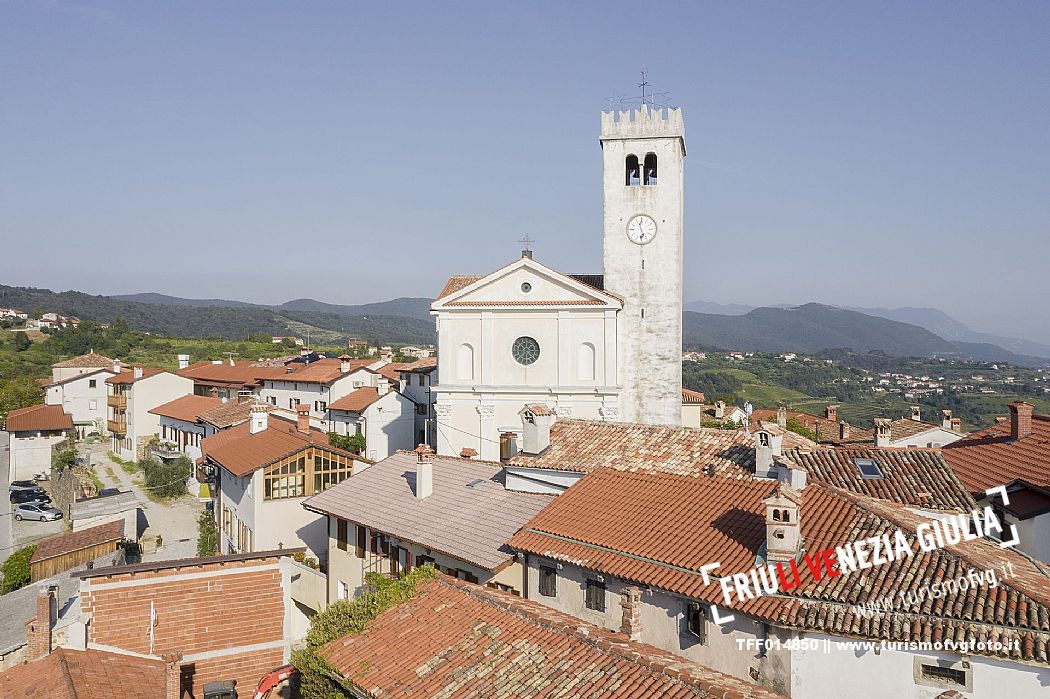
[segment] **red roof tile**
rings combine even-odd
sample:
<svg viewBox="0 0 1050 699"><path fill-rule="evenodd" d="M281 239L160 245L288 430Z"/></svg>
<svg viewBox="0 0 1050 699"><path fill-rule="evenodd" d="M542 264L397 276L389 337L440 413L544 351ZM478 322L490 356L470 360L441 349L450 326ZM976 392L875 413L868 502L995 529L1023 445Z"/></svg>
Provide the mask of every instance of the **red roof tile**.
<svg viewBox="0 0 1050 699"><path fill-rule="evenodd" d="M198 417L202 421L221 429L241 424L249 420L252 407L257 406L268 412L276 410L276 406L266 403L260 403L254 400L229 400L224 403L201 412Z"/></svg>
<svg viewBox="0 0 1050 699"><path fill-rule="evenodd" d="M51 364L53 368L107 368L112 369L117 360L115 360L92 352Z"/></svg>
<svg viewBox="0 0 1050 699"><path fill-rule="evenodd" d="M13 410L8 413L6 423L6 429L10 432L61 430L73 429L73 423L72 418L64 412L60 405L52 405L38 404L29 407Z"/></svg>
<svg viewBox="0 0 1050 699"><path fill-rule="evenodd" d="M704 404L706 399L705 398L705 393L684 388L682 390L682 402L685 404Z"/></svg>
<svg viewBox="0 0 1050 699"><path fill-rule="evenodd" d="M961 478L974 493L983 495L987 488L1007 483L1019 479L1041 487L1050 487L1050 415L1032 415L1031 433L1017 440L1011 439L1011 427L1009 423L995 425L945 446L943 452L945 457Z"/></svg>
<svg viewBox="0 0 1050 699"><path fill-rule="evenodd" d="M14 666L0 674L0 699L110 699L121 696L164 697L165 682L163 661L99 650L75 650L59 648L36 662Z"/></svg>
<svg viewBox="0 0 1050 699"><path fill-rule="evenodd" d="M328 408L331 410L338 410L352 412L361 412L381 398L376 388L372 387L363 387L353 391L347 395L329 404Z"/></svg>
<svg viewBox="0 0 1050 699"><path fill-rule="evenodd" d="M221 399L209 396L187 395L156 407L148 412L161 416L192 423L196 422L201 413L224 404Z"/></svg>
<svg viewBox="0 0 1050 699"><path fill-rule="evenodd" d="M164 370L159 368L144 367L141 376L136 378L134 374L134 369L129 370L125 368L121 373L111 377L105 381L108 384L116 385L127 384L132 384L136 381L148 378L163 373L169 373Z"/></svg>
<svg viewBox="0 0 1050 699"><path fill-rule="evenodd" d="M653 646L629 640L623 635L582 621L529 600L440 575L420 588L415 597L378 615L361 633L345 636L324 646L320 652L346 680L370 697L414 696L543 697L607 697L618 699L727 696L758 699L773 699L783 696L695 663Z"/></svg>
<svg viewBox="0 0 1050 699"><path fill-rule="evenodd" d="M313 428L307 433L298 432L297 423L269 414L267 429L251 435L249 422L215 433L202 440L201 447L205 456L219 464L236 476L243 476L278 460L311 446L342 455L361 461L366 461L363 457L329 446L326 433Z"/></svg>

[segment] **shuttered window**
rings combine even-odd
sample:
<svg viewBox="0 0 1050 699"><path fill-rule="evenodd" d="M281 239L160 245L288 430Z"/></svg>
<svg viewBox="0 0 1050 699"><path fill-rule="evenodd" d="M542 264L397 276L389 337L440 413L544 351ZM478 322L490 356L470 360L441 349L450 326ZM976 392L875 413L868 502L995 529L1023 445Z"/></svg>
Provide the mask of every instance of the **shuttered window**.
<svg viewBox="0 0 1050 699"><path fill-rule="evenodd" d="M557 595L557 570L553 566L539 566L539 591L542 596L553 597Z"/></svg>
<svg viewBox="0 0 1050 699"><path fill-rule="evenodd" d="M341 519L337 519L337 546L339 550L346 551L348 547L348 521Z"/></svg>
<svg viewBox="0 0 1050 699"><path fill-rule="evenodd" d="M585 590L585 606L589 609L602 612L606 611L606 590L605 583L594 579L587 579Z"/></svg>

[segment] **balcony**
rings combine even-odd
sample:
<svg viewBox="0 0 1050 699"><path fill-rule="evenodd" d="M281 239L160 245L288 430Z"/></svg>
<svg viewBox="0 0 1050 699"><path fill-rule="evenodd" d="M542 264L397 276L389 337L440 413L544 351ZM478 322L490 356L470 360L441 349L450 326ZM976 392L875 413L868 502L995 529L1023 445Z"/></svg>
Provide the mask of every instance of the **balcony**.
<svg viewBox="0 0 1050 699"><path fill-rule="evenodd" d="M126 394L111 394L107 396L107 405L110 407L123 409L127 407L127 398Z"/></svg>
<svg viewBox="0 0 1050 699"><path fill-rule="evenodd" d="M116 434L123 435L127 435L127 425L126 421L107 420L107 428L109 432Z"/></svg>
<svg viewBox="0 0 1050 699"><path fill-rule="evenodd" d="M291 598L306 607L315 611L322 611L327 606L327 576L318 570L306 566L293 560L289 560L291 568Z"/></svg>

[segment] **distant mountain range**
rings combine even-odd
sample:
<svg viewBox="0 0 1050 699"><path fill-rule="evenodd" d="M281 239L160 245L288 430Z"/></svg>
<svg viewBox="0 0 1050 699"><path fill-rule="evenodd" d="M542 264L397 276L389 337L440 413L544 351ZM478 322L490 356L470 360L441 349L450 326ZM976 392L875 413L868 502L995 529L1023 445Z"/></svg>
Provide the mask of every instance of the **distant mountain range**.
<svg viewBox="0 0 1050 699"><path fill-rule="evenodd" d="M1004 362L1025 366L1050 365L1050 347L1033 342L978 333L936 309L917 308L889 309L848 309L814 303L793 307L786 306L753 308L735 304L726 305L696 302L685 305L683 339L685 347L749 351L818 353L824 350L848 349L860 353L878 351L897 356L945 356ZM296 299L274 306L222 299L193 299L150 293L115 296L96 296L74 291L56 293L50 290L0 285L0 306L56 312L96 321L123 319L137 329L160 334L189 337L219 336L239 340L251 333L307 335L330 342L352 336L394 343L432 343L435 339L434 323L429 313L430 299L405 297L377 303L349 305L333 304L310 299Z"/></svg>
<svg viewBox="0 0 1050 699"><path fill-rule="evenodd" d="M857 312L867 316L890 320L921 328L952 344L953 350L958 355L986 361L1003 361L1026 366L1041 366L1050 361L1050 345L1032 341L973 331L962 322L937 309L930 308L908 307L894 309L855 307L838 307L807 304L797 308L808 309L819 306L825 309L836 309ZM696 301L685 304L687 311L699 311L703 314L730 316L747 316L759 308L741 304L721 304L703 301ZM713 321L713 327L729 332L730 328L739 328L741 337L725 336L726 342L735 339L748 343L748 333L753 332L754 320L736 323ZM829 316L824 320L831 325L826 329L831 332L841 329L841 321L849 316ZM900 345L895 341L885 340L881 344L897 347L900 351L889 350L884 347L878 348L893 354L905 353L908 344ZM789 310L796 307L788 305L762 307L766 310ZM774 351L800 351L799 347L779 348ZM777 333L764 340L775 340ZM772 322L772 318L766 317L765 322ZM826 345L819 349L832 349ZM860 351L859 347L852 347L856 351ZM738 343L734 348L742 348Z"/></svg>

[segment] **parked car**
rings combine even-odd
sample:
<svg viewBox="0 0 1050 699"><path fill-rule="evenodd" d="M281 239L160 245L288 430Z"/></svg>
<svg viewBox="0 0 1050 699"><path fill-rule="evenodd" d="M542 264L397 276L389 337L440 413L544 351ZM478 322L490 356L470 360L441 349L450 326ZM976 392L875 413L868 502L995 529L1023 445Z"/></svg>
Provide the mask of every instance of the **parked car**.
<svg viewBox="0 0 1050 699"><path fill-rule="evenodd" d="M51 497L43 490L38 488L33 490L18 490L10 492L10 502L15 503L43 502L47 503L51 502Z"/></svg>
<svg viewBox="0 0 1050 699"><path fill-rule="evenodd" d="M25 520L48 521L54 521L62 518L62 512L59 510L41 503L23 503L16 506L14 510L14 518L19 521Z"/></svg>
<svg viewBox="0 0 1050 699"><path fill-rule="evenodd" d="M102 497L119 495L121 491L117 488L104 488L99 491L98 495Z"/></svg>
<svg viewBox="0 0 1050 699"><path fill-rule="evenodd" d="M35 481L29 480L15 480L17 481L12 481L9 487L9 491L14 492L14 491L39 489L39 487Z"/></svg>

